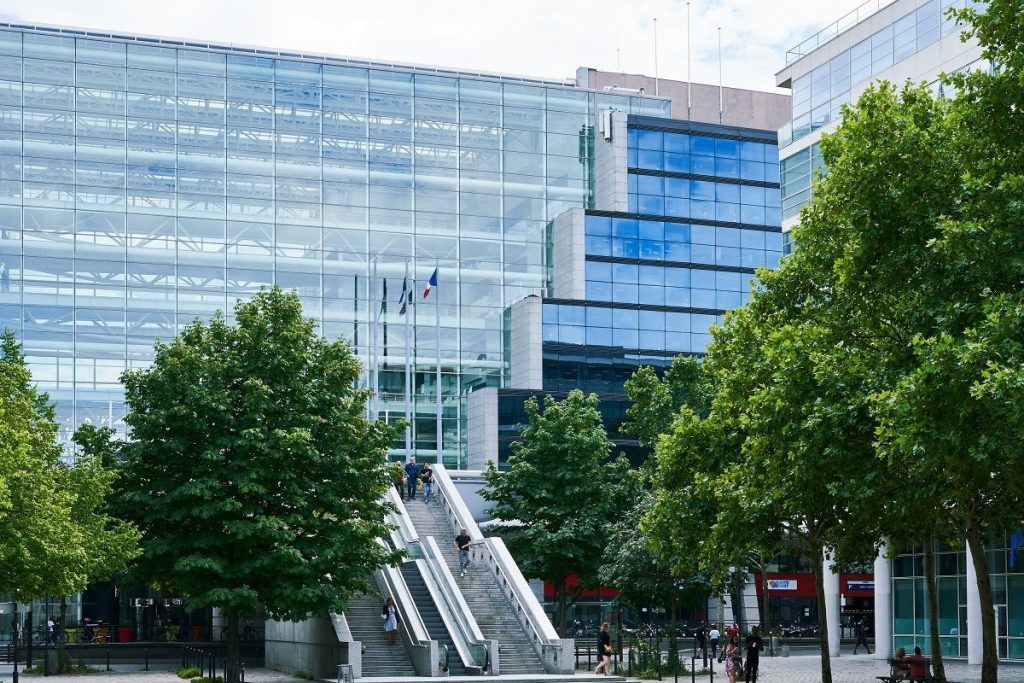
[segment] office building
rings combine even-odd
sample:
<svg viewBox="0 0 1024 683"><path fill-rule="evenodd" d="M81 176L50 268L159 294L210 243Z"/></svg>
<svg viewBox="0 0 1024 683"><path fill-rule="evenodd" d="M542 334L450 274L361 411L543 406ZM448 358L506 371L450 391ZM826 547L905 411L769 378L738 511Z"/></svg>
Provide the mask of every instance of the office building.
<svg viewBox="0 0 1024 683"><path fill-rule="evenodd" d="M900 84L908 80L930 84L936 96L952 96L939 81L940 73L989 68L975 40L961 41L962 26L947 15L950 8L963 8L969 0L878 0L861 6L787 52L785 67L775 76L778 86L792 89L792 120L779 130L783 223L787 233L798 226L800 208L813 194L812 178L822 165L818 144L822 135L839 125L841 105L856 101L860 93L873 82L884 80ZM880 557L874 564L874 620L877 655L884 658L900 646L911 652L916 645L929 654L931 647L923 547L915 546L889 560ZM937 594L939 599L938 627L943 656L965 658L973 664L981 661L981 614L973 565L965 551L941 544L936 547ZM996 612L997 650L1000 659L1024 660L1024 571L1016 563L1009 535L989 547L988 556ZM827 580L829 614L838 626L840 594L834 577ZM838 654L838 637L832 643L833 654Z"/></svg>

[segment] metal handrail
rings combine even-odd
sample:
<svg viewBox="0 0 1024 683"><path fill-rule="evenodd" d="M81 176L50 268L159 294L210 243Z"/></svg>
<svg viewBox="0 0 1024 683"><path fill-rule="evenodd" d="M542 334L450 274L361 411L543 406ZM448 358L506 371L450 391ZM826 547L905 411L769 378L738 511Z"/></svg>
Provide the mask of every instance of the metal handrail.
<svg viewBox="0 0 1024 683"><path fill-rule="evenodd" d="M412 645L418 647L425 647L431 639L420 614L401 574L397 568L386 565L375 571L379 586L384 593L394 599L402 622ZM382 545L386 545L383 541L378 539Z"/></svg>
<svg viewBox="0 0 1024 683"><path fill-rule="evenodd" d="M895 1L896 0L869 0L825 27L786 52L787 65L803 57L849 28L859 23Z"/></svg>
<svg viewBox="0 0 1024 683"><path fill-rule="evenodd" d="M482 647L486 652L487 644L446 563L433 537L420 538L411 522L404 504L393 487L387 491L386 498L398 512L389 513L386 519L393 528L391 536L394 547L408 551L419 567L428 591L455 645L460 658L468 667L482 666L475 652Z"/></svg>
<svg viewBox="0 0 1024 683"><path fill-rule="evenodd" d="M491 571L504 595L508 598L516 613L517 619L526 631L535 649L544 660L549 652L556 656L564 649L564 642L558 635L522 573L500 538L485 538L461 497L457 493L454 483L442 464L433 467L435 487L442 505L446 506L449 518L460 528L465 528L472 541L471 553Z"/></svg>

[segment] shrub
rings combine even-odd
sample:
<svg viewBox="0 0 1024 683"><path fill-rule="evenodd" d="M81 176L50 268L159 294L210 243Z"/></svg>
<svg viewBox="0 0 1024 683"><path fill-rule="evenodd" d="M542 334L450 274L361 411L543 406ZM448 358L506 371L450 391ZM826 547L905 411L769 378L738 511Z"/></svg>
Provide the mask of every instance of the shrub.
<svg viewBox="0 0 1024 683"><path fill-rule="evenodd" d="M189 667L180 667L174 671L181 679L191 679L199 677L202 675L202 671L197 667L191 666Z"/></svg>

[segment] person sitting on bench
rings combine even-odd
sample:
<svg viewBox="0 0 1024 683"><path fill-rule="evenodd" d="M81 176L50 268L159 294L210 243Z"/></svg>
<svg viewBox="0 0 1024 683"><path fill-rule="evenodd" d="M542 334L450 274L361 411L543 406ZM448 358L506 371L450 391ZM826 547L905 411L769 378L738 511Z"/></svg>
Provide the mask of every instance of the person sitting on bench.
<svg viewBox="0 0 1024 683"><path fill-rule="evenodd" d="M922 681L928 678L929 672L928 673L929 663L928 659L922 656L920 647L914 647L914 654L908 657L906 661L909 668L909 679L915 681Z"/></svg>
<svg viewBox="0 0 1024 683"><path fill-rule="evenodd" d="M904 679L908 678L910 672L905 649L901 647L897 649L893 658L890 662L891 666L891 677L896 678Z"/></svg>

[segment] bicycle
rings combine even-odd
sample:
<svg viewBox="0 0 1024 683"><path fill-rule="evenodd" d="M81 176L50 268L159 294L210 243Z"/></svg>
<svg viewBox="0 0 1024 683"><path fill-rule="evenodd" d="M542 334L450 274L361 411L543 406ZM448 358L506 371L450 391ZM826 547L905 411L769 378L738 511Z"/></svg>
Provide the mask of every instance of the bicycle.
<svg viewBox="0 0 1024 683"><path fill-rule="evenodd" d="M257 639L257 632L252 620L248 618L246 618L239 628L239 636L242 641L252 641ZM226 642L230 631L230 627L225 627L221 630L220 639L222 642Z"/></svg>

